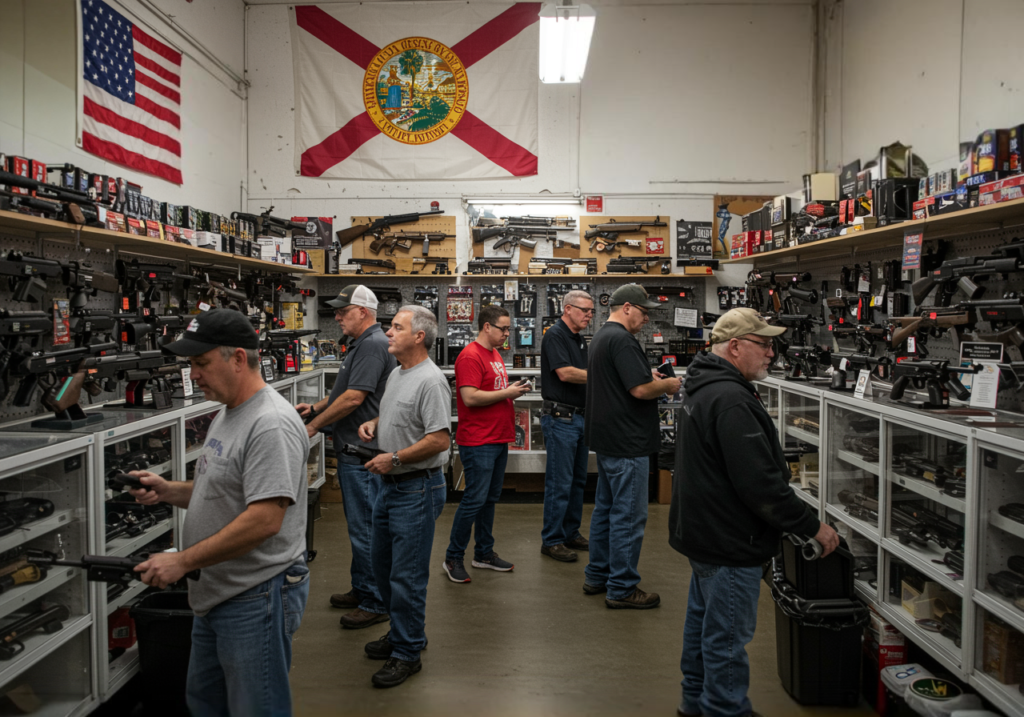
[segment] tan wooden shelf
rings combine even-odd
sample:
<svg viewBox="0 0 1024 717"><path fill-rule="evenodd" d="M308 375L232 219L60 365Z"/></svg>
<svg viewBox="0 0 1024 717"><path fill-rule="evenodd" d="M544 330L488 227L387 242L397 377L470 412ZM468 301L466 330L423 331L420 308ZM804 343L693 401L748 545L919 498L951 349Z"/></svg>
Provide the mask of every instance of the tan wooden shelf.
<svg viewBox="0 0 1024 717"><path fill-rule="evenodd" d="M314 273L311 269L229 254L209 249L171 242L149 237L88 227L6 211L0 211L0 229L28 235L40 236L48 240L78 243L91 248L115 248L120 252L141 254L169 259L186 260L191 262L236 265L242 268L272 272L310 275Z"/></svg>
<svg viewBox="0 0 1024 717"><path fill-rule="evenodd" d="M1024 224L1024 198L999 204L972 208L949 214L909 221L862 231L850 232L844 235L736 259L721 260L721 264L751 264L756 267L800 261L817 258L847 254L857 251L902 245L905 229L919 229L923 231L925 240L968 232Z"/></svg>

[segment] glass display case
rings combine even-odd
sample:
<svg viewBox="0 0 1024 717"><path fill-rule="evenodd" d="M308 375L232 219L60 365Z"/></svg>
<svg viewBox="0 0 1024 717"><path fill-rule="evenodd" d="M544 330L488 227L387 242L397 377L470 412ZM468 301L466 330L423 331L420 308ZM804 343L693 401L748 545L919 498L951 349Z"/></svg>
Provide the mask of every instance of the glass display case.
<svg viewBox="0 0 1024 717"><path fill-rule="evenodd" d="M930 648L930 652L956 672L960 671L963 637L963 599L906 561L884 549L888 578L885 600L889 615L901 631Z"/></svg>
<svg viewBox="0 0 1024 717"><path fill-rule="evenodd" d="M779 395L779 390L769 384L758 382L753 382L757 391L757 395L773 420L778 421Z"/></svg>
<svg viewBox="0 0 1024 717"><path fill-rule="evenodd" d="M770 391L760 396L769 413L778 412L778 407L774 407L773 400L780 400L782 416L779 433L785 454L790 463L793 491L817 510L820 504L819 491L820 403L820 399L782 390L780 399L774 399L780 392Z"/></svg>
<svg viewBox="0 0 1024 717"><path fill-rule="evenodd" d="M854 585L858 595L872 602L877 602L878 597L879 573L878 567L879 559L879 546L872 538L857 530L852 521L834 520L833 526L844 541L853 557Z"/></svg>
<svg viewBox="0 0 1024 717"><path fill-rule="evenodd" d="M41 639L51 641L71 631L75 632L47 655L26 669L18 662L0 662L4 669L0 673L0 691L5 693L18 686L25 701L19 701L19 706L24 705L34 698L38 705L24 711L8 708L1 714L22 714L28 712L37 715L79 715L87 713L96 700L93 689L92 633L87 622L80 620L73 623L65 621L62 629L50 636L41 631L29 637L26 642Z"/></svg>
<svg viewBox="0 0 1024 717"><path fill-rule="evenodd" d="M947 589L962 594L966 518L966 467L967 445L965 439L939 432L934 426L927 428L887 419L885 423L888 463L886 477L888 515L885 524L884 537L898 544L893 550L914 562L920 569Z"/></svg>
<svg viewBox="0 0 1024 717"><path fill-rule="evenodd" d="M0 691L15 678L25 683L26 667L42 660L53 665L53 656L69 644L76 633L84 632L86 644L92 619L92 591L81 568L41 566L28 562L29 551L45 551L60 559L76 559L93 548L92 529L86 507L92 504L89 479L92 466L94 438L71 434L57 436L8 434L0 437L0 571L5 576L0 601ZM74 699L77 703L92 696L91 683L79 684L76 675L89 670L88 654L79 665L58 672L72 682L66 689L55 685L42 693L58 700Z"/></svg>
<svg viewBox="0 0 1024 717"><path fill-rule="evenodd" d="M296 394L295 401L296 404L301 403L314 404L325 397L324 391L322 387L323 375L319 371L316 375L299 377L295 382L295 390Z"/></svg>
<svg viewBox="0 0 1024 717"><path fill-rule="evenodd" d="M877 538L879 502L879 446L881 431L881 421L877 415L873 416L842 405L830 404L827 409L828 441L828 473L827 503L832 514L839 515L862 533Z"/></svg>
<svg viewBox="0 0 1024 717"><path fill-rule="evenodd" d="M1000 447L981 445L978 453L980 536L976 577L976 589L986 598L985 602L1009 619L1014 620L1019 628L1024 629L1024 482L1020 479L1024 470L1024 455Z"/></svg>
<svg viewBox="0 0 1024 717"><path fill-rule="evenodd" d="M986 696L994 702L997 707L1009 714L1024 714L1024 694L1020 691L1024 680L1024 631L985 609L977 609L977 619L975 661L975 678L988 688Z"/></svg>

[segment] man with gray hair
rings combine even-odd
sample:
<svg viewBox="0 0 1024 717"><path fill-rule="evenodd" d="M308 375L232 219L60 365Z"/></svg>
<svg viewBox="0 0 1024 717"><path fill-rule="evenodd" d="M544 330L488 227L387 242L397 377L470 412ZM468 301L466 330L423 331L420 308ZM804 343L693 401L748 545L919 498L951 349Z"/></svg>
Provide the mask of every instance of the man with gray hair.
<svg viewBox="0 0 1024 717"><path fill-rule="evenodd" d="M334 299L325 303L335 309L335 319L344 334L354 339L339 370L329 397L314 404L298 404L296 408L304 418L308 418L307 431L311 439L322 427L332 430L346 520L352 555L350 571L352 588L349 592L332 594L329 603L334 607L355 609L339 618L343 628L359 629L387 620L388 616L374 578L370 557L371 518L380 482L365 468L357 457L346 455L341 450L344 445L358 443L358 427L378 415L387 379L398 363L388 351L388 340L376 318L378 299L370 289L362 285L349 285ZM376 441L371 441L369 448L377 448Z"/></svg>
<svg viewBox="0 0 1024 717"><path fill-rule="evenodd" d="M387 333L390 353L398 360L399 368L390 374L380 408L380 415L360 425L357 435L364 444L378 439L380 452L364 464L367 470L379 476L381 483L372 516L371 561L382 600L391 617L391 630L381 638L364 646L368 658L387 660L371 681L377 687L394 687L421 670L420 651L426 646L425 627L426 592L435 523L446 502L446 487L443 472L450 446L451 390L442 372L428 357L437 334L437 322L432 312L416 304L401 307Z"/></svg>
<svg viewBox="0 0 1024 717"><path fill-rule="evenodd" d="M589 542L580 532L588 463L588 448L584 438L584 420L586 401L588 346L581 334L594 316L594 301L590 294L580 289L567 292L563 301L561 318L543 334L541 353L541 385L543 398L541 423L546 449L546 465L541 553L561 562L573 562L579 559L575 550L589 550Z"/></svg>
<svg viewBox="0 0 1024 717"><path fill-rule="evenodd" d="M778 552L782 533L816 538L827 555L839 545L839 537L794 493L790 485L790 472L774 422L758 397L753 381L764 380L773 357L773 337L783 334L785 327L769 326L753 308L730 309L718 319L711 334L712 352L695 358L687 370L677 432L675 469L669 519L670 545L689 559L692 570L684 629L681 668L683 675L680 715L754 715L748 695L749 663L745 648L755 634L763 564Z"/></svg>

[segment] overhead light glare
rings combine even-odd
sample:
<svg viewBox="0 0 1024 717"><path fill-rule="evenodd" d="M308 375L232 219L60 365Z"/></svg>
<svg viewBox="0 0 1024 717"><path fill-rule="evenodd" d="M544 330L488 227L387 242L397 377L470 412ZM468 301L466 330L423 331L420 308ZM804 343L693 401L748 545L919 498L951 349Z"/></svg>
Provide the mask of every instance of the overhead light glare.
<svg viewBox="0 0 1024 717"><path fill-rule="evenodd" d="M562 4L549 3L544 5L540 13L540 33L539 66L540 78L543 83L579 83L583 78L596 19L596 14L588 4L573 4L568 0L564 0Z"/></svg>

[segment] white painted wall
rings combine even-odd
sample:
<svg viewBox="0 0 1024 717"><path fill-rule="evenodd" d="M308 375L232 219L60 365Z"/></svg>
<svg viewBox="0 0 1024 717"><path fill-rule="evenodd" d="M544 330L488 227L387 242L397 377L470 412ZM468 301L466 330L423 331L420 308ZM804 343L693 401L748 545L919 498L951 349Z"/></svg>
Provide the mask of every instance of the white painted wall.
<svg viewBox="0 0 1024 717"><path fill-rule="evenodd" d="M96 172L124 177L142 185L145 195L228 214L242 207L241 185L245 163L245 103L229 73L201 52L168 21L135 0L113 1L114 7L140 21L185 53L182 66L182 136L184 185L179 186L101 160L75 147L76 95L76 13L74 0L0 0L0 151L56 163L69 162ZM242 72L244 14L243 0L210 0L189 4L181 0L154 0L157 6L175 14L174 22L198 38L221 63Z"/></svg>
<svg viewBox="0 0 1024 717"><path fill-rule="evenodd" d="M830 19L822 36L822 57L830 60L826 73L826 120L824 124L824 168L834 169L846 162L874 157L880 147L897 140L912 145L933 171L957 165L959 142L973 140L984 129L1005 127L1024 122L1024 84L1015 69L1024 58L1024 47L1000 41L1000 27L1016 27L1024 22L1024 4L1011 0L860 0L839 3L825 0Z"/></svg>

